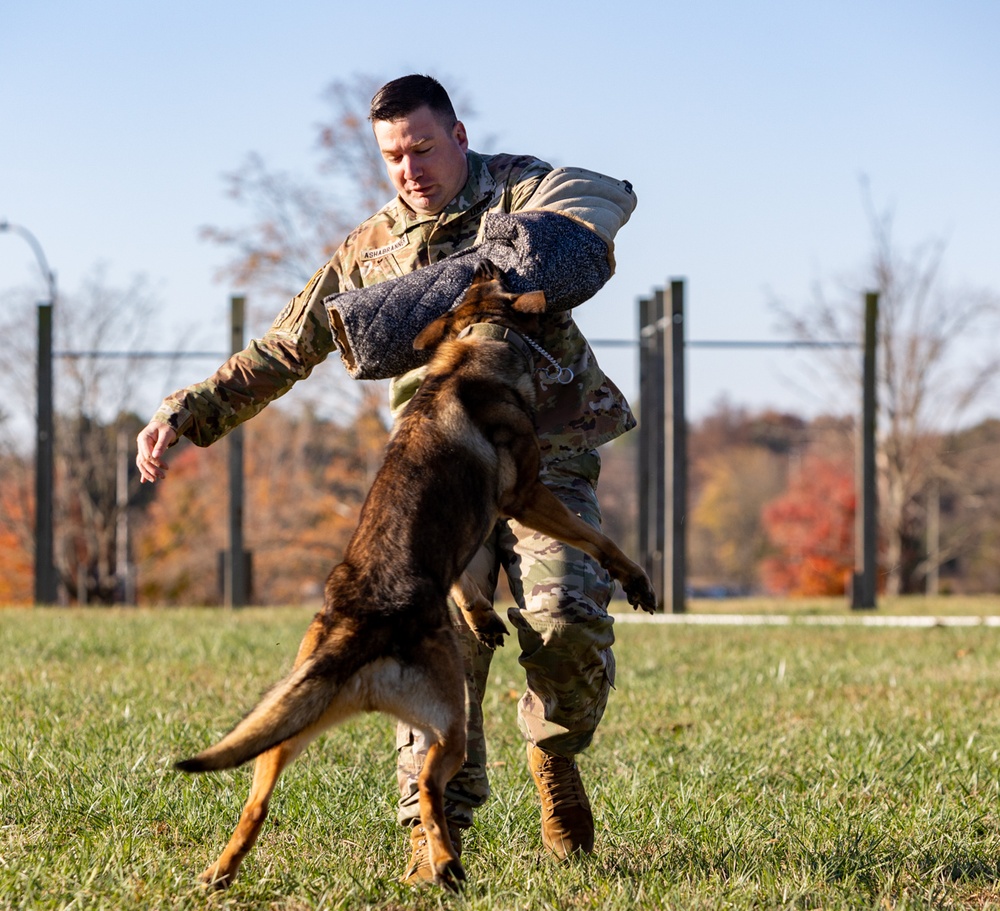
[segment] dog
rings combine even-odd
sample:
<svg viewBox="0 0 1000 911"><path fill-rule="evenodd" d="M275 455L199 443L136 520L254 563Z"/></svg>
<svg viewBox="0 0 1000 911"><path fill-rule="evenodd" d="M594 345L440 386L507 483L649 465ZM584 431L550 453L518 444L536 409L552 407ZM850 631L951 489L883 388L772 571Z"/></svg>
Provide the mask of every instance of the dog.
<svg viewBox="0 0 1000 911"><path fill-rule="evenodd" d="M324 603L305 633L291 672L262 697L254 709L215 745L175 765L180 771L201 772L236 767L256 757L249 797L233 835L219 858L202 873L199 881L211 888L229 887L259 834L279 775L322 731L359 712L382 711L428 733L431 744L418 783L420 813L436 883L456 891L466 877L445 825L443 789L465 760L465 678L457 640L446 598L451 588L478 638L492 645L501 644L506 628L482 594L461 575L499 517L505 516L592 554L622 585L632 605L653 612L657 601L647 576L613 542L572 513L539 480L540 452L533 420L533 366L522 333L536 331L546 303L542 291L517 295L507 291L498 268L488 261L480 264L458 307L426 326L413 345L431 355L425 380L396 423L344 557L325 581Z"/></svg>

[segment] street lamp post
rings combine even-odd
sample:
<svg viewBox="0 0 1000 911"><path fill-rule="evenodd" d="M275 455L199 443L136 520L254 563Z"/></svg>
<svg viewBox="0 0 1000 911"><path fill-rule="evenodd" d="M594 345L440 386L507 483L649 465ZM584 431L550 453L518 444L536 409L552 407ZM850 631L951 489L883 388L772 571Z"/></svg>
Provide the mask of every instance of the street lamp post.
<svg viewBox="0 0 1000 911"><path fill-rule="evenodd" d="M53 480L54 474L54 429L52 340L53 310L57 295L55 274L50 268L40 244L31 232L22 226L0 219L0 232L17 233L30 245L48 287L48 300L38 304L38 341L35 485L36 489L34 593L36 604L53 604L58 600L54 564Z"/></svg>

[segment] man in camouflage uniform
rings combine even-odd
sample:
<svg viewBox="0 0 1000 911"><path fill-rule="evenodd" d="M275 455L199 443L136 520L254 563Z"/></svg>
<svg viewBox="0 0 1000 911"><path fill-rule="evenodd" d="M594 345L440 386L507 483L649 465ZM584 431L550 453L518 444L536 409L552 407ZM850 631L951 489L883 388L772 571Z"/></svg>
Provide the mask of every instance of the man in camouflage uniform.
<svg viewBox="0 0 1000 911"><path fill-rule="evenodd" d="M353 342L337 307L351 303L351 293L443 263L481 242L484 218L491 213L558 212L601 237L607 276L613 269L613 236L635 206L630 185L578 169L556 169L532 156L481 155L469 150L465 130L442 87L430 77L408 76L386 84L373 99L370 120L398 197L352 232L330 260L286 307L265 335L231 358L211 378L170 395L138 438L137 462L144 482L164 478L164 452L183 434L202 447L215 441L301 380L336 347L352 376L373 378L379 371L366 368L362 339ZM502 565L517 603L507 614L516 629L527 685L518 707L518 722L528 744L528 762L541 797L543 842L559 858L593 850L593 818L574 757L590 744L614 680L612 620L606 612L613 586L606 572L586 554L510 521L501 521L469 568L483 592L491 597ZM543 456L543 480L569 507L596 527L601 521L595 490L601 462L595 448L635 426L626 401L602 371L568 311L548 313L539 343L559 367L539 356L537 377L538 427ZM456 612L467 668L468 739L467 760L446 791L446 812L459 851L460 834L489 795L481 708L493 651L478 643ZM430 877L417 800L417 778L427 747L422 734L400 724L397 737L400 823L411 827L412 857L403 879L414 882ZM402 408L419 386L424 370L418 367L393 378L389 392L394 412ZM412 338L422 326L404 327L401 349L412 350Z"/></svg>

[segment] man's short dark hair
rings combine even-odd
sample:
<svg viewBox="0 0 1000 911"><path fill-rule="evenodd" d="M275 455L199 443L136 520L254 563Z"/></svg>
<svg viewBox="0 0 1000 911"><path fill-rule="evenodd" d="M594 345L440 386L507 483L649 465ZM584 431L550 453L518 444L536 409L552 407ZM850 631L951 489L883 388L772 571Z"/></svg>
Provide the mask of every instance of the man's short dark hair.
<svg viewBox="0 0 1000 911"><path fill-rule="evenodd" d="M458 120L455 111L447 92L437 80L430 76L413 74L395 79L382 86L373 98L370 107L369 120L373 123L380 121L395 121L406 117L422 106L427 106L450 128Z"/></svg>

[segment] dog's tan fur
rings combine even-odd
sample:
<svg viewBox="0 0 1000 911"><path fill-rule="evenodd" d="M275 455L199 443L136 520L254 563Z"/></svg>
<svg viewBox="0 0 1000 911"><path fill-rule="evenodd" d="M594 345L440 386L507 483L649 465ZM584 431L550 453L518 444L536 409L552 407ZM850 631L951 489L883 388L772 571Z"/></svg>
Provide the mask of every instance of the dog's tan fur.
<svg viewBox="0 0 1000 911"><path fill-rule="evenodd" d="M452 586L472 628L483 641L499 645L506 630L488 602L462 574L499 516L507 516L589 553L622 583L631 603L652 612L656 599L646 575L609 540L572 513L539 481L539 448L532 420L533 382L521 354L505 341L473 335L456 339L462 329L476 322L493 322L524 331L534 328L545 301L540 292L518 296L507 292L495 267L482 265L459 307L426 327L414 344L433 353L427 377L397 423L344 558L327 579L324 604L305 634L290 674L267 694L222 741L176 766L188 772L235 767L257 756L250 793L234 834L218 859L201 874L202 882L218 889L229 885L260 832L275 784L283 769L322 731L360 711L384 711L429 734L430 746L419 781L419 805L436 882L455 889L465 876L445 824L443 797L445 785L460 767L466 753L464 671L445 597Z"/></svg>

